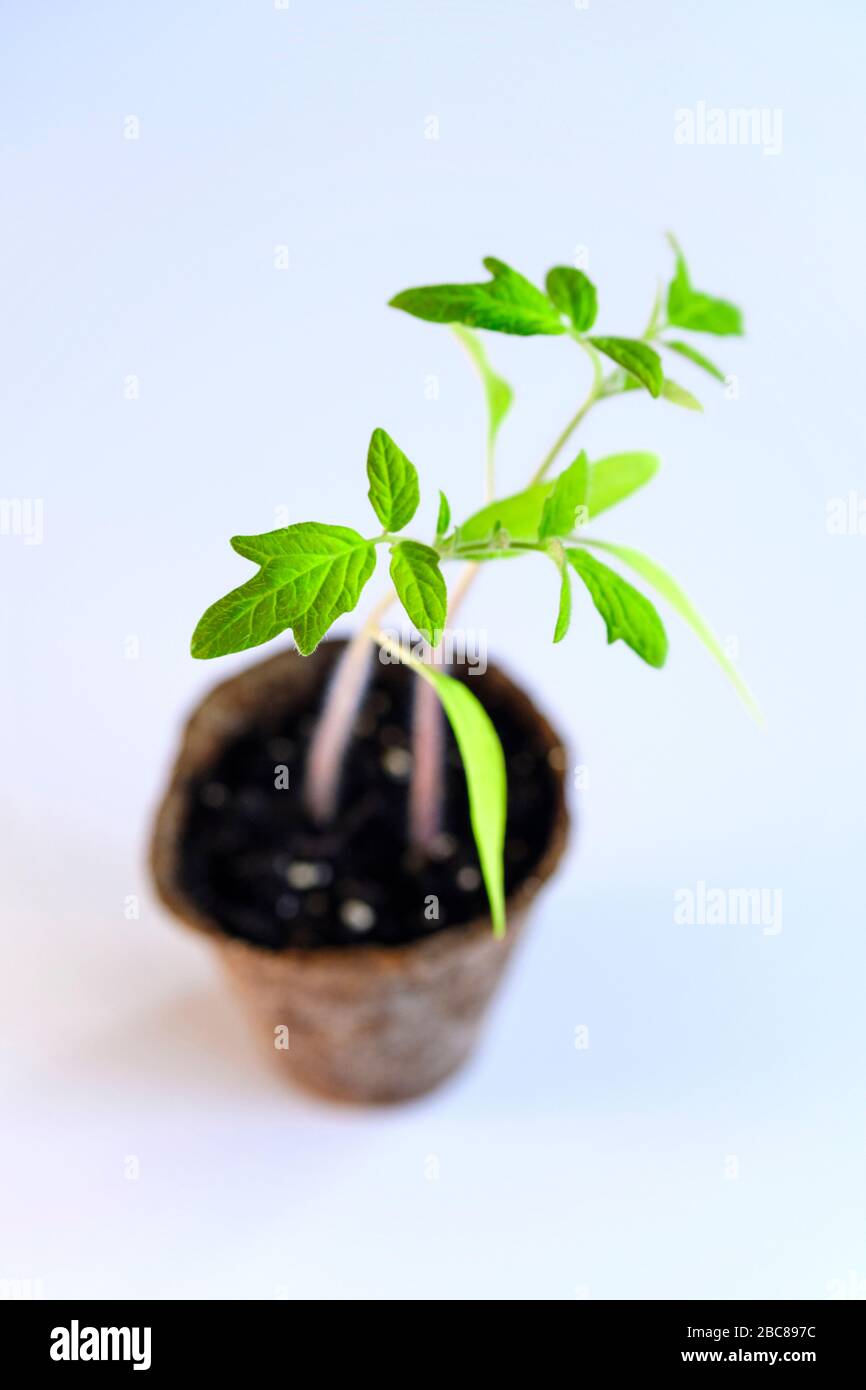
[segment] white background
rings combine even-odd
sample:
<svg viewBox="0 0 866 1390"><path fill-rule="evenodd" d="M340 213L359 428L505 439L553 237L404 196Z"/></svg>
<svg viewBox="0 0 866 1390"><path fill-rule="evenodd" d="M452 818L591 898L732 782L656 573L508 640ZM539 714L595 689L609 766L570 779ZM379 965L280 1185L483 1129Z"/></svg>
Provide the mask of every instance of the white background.
<svg viewBox="0 0 866 1390"><path fill-rule="evenodd" d="M827 534L827 502L863 485L863 9L853 1L707 5L639 0L344 3L56 3L3 5L0 453L4 497L44 499L44 543L1 536L3 972L0 1280L39 1280L45 1296L529 1298L834 1296L866 1291L864 1236L863 856L865 536ZM410 284L477 278L482 255L499 255L536 279L587 246L605 333L640 332L669 255L661 233L672 226L685 246L697 284L745 306L748 339L706 344L740 382L735 401L684 363L677 376L707 401L703 418L637 395L599 409L584 433L590 455L649 447L665 461L653 487L608 517L601 534L645 548L681 578L739 655L770 721L761 735L709 659L672 615L670 664L659 674L605 641L597 615L582 601L566 645L551 647L556 581L541 565L487 574L465 612L564 730L591 786L573 800L579 826L568 864L544 899L473 1066L432 1099L388 1112L337 1109L294 1095L262 1066L205 949L176 929L151 896L144 863L149 824L186 710L209 685L250 658L193 664L187 640L202 609L248 574L227 537L309 517L368 527L364 459L370 429L385 425L421 468L426 529L439 485L463 513L480 498L482 417L478 386L448 332L385 309L387 297ZM520 487L585 390L585 364L568 342L488 338L491 357L518 390L499 455L502 489ZM783 890L783 930L675 925L672 895L695 883ZM675 107L781 108L783 150L676 145ZM142 899L138 921L123 916L128 894Z"/></svg>

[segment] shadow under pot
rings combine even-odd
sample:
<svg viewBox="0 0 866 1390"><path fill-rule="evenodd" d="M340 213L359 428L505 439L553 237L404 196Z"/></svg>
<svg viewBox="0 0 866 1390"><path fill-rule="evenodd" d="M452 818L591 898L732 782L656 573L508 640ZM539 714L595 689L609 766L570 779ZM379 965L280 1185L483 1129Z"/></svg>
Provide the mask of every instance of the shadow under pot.
<svg viewBox="0 0 866 1390"><path fill-rule="evenodd" d="M444 731L444 794L440 830L422 861L410 847L407 831L414 676L404 665L375 662L342 773L339 808L333 824L321 829L307 816L302 795L306 754L333 667L347 644L331 641L306 658L290 650L256 664L212 689L191 716L154 829L151 864L160 898L181 921L209 937L270 1055L290 1079L323 1096L351 1102L396 1102L424 1094L455 1072L472 1052L488 1005L539 890L560 860L568 833L562 742L525 693L492 663L483 674L455 671L480 698L496 726L507 758L508 800L505 865L508 925L504 939L494 938L470 825L465 776L450 726Z"/></svg>

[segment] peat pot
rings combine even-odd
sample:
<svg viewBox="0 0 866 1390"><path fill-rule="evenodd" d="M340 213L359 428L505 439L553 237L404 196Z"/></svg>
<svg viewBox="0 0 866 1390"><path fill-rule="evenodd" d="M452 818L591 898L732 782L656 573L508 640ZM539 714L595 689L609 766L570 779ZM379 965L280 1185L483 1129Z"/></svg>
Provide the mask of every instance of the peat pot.
<svg viewBox="0 0 866 1390"><path fill-rule="evenodd" d="M211 942L263 1045L288 1078L321 1095L350 1102L396 1102L424 1094L455 1072L470 1055L495 988L522 933L535 897L556 866L567 840L568 820L564 792L565 753L561 741L524 691L492 663L483 674L455 671L481 700L497 727L507 757L509 805L506 851L507 933L494 938L471 833L464 774L449 728L443 734L444 795L440 830L423 860L409 850L406 823L412 760L410 729L415 677L403 665L376 660L342 774L340 807L334 824L321 830L305 816L302 793L306 752L332 668L345 644L331 641L305 659L290 649L256 664L212 689L191 715L154 829L151 862L159 897L178 919Z"/></svg>

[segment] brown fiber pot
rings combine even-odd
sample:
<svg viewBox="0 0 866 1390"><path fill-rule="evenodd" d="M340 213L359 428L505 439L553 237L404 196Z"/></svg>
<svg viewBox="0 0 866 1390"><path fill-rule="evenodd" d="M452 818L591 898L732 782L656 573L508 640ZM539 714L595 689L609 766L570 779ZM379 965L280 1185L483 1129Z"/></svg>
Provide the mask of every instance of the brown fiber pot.
<svg viewBox="0 0 866 1390"><path fill-rule="evenodd" d="M555 803L550 840L534 871L508 898L508 927L505 939L495 940L488 917L446 928L403 946L354 945L344 948L269 950L232 937L197 909L179 885L180 833L187 815L191 781L212 764L224 744L267 712L310 709L344 643L331 642L306 659L290 650L254 665L211 690L189 719L167 793L157 813L152 845L152 869L160 899L180 920L209 937L244 1003L261 1042L292 1081L329 1098L357 1102L396 1102L418 1096L434 1088L462 1065L474 1047L485 1012L541 885L550 877L566 845L568 827L561 741L527 695L492 663L478 683L498 687L523 721L532 725L540 746L553 754ZM276 1031L288 1028L288 1048L275 1047Z"/></svg>

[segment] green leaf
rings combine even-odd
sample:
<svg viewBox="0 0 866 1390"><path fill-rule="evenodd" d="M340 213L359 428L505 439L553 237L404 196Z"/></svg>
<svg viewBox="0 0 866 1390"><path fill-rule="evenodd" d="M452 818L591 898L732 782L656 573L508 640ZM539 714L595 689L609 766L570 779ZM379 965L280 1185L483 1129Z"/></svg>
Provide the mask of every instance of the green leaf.
<svg viewBox="0 0 866 1390"><path fill-rule="evenodd" d="M447 614L447 591L436 551L430 547L415 541L405 540L392 547L390 573L397 593L411 621L432 646L437 646L441 640Z"/></svg>
<svg viewBox="0 0 866 1390"><path fill-rule="evenodd" d="M438 542L447 532L449 528L451 520L451 512L450 505L446 496L441 489L439 495L440 500L436 528L436 538Z"/></svg>
<svg viewBox="0 0 866 1390"><path fill-rule="evenodd" d="M420 500L418 475L414 466L384 429L375 429L372 435L368 451L367 472L370 485L368 497L385 531L398 531L408 524L416 512Z"/></svg>
<svg viewBox="0 0 866 1390"><path fill-rule="evenodd" d="M466 776L472 829L489 903L494 934L499 937L504 935L506 922L503 861L507 804L507 777L504 753L494 724L476 696L461 682L442 673L425 668L426 678L431 679L438 692L458 745Z"/></svg>
<svg viewBox="0 0 866 1390"><path fill-rule="evenodd" d="M448 284L415 288L399 293L389 301L391 305L426 321L451 324L458 323L474 327L524 336L540 334L561 334L565 330L555 309L545 295L521 275L502 262L492 257L486 257L483 264L493 277L488 283Z"/></svg>
<svg viewBox="0 0 866 1390"><path fill-rule="evenodd" d="M574 529L578 508L585 505L588 490L589 470L586 454L583 452L555 479L551 490L544 503L537 532L539 539L569 536Z"/></svg>
<svg viewBox="0 0 866 1390"><path fill-rule="evenodd" d="M571 548L566 551L567 559L586 585L595 606L605 622L609 644L621 639L649 665L658 668L664 665L668 646L666 634L660 618L652 604L627 581L582 549Z"/></svg>
<svg viewBox="0 0 866 1390"><path fill-rule="evenodd" d="M597 294L595 286L583 272L575 268L562 266L551 269L546 278L547 294L560 311L568 316L578 333L588 332L595 321L597 313Z"/></svg>
<svg viewBox="0 0 866 1390"><path fill-rule="evenodd" d="M291 627L297 647L305 656L312 652L339 615L354 608L375 566L375 547L351 528L306 522L259 535L234 537L230 543L237 553L262 565L258 574L211 606L201 618L192 637L191 652L195 658L210 658L258 646Z"/></svg>
<svg viewBox="0 0 866 1390"><path fill-rule="evenodd" d="M601 391L601 397L607 397L631 391L640 391L644 389L642 383L628 372L618 367L604 380Z"/></svg>
<svg viewBox="0 0 866 1390"><path fill-rule="evenodd" d="M433 679L458 745L466 776L472 829L489 903L494 935L503 937L506 925L503 860L507 803L507 777L504 753L494 724L476 696L462 683L442 673L425 668L426 679Z"/></svg>
<svg viewBox="0 0 866 1390"><path fill-rule="evenodd" d="M662 394L664 398L677 405L694 411L703 412L703 407L699 400L690 392L669 378L665 378L662 389Z"/></svg>
<svg viewBox="0 0 866 1390"><path fill-rule="evenodd" d="M661 360L657 352L646 344L638 340L614 337L592 337L588 339L591 344L632 375L657 398L661 393L663 381L663 372Z"/></svg>
<svg viewBox="0 0 866 1390"><path fill-rule="evenodd" d="M648 582L679 614L692 629L731 681L743 701L759 724L764 724L763 716L755 699L739 672L725 652L717 637L678 583L660 566L642 553L631 548L600 541L592 541L585 543L614 555Z"/></svg>
<svg viewBox="0 0 866 1390"><path fill-rule="evenodd" d="M678 340L663 342L663 346L679 354L701 368L719 381L724 384L726 379L724 372L705 356L689 344Z"/></svg>
<svg viewBox="0 0 866 1390"><path fill-rule="evenodd" d="M473 514L458 528L456 540L462 545L478 542L479 546L490 540L495 531L497 521L515 541L533 541L538 539L545 505L555 486L554 481L543 481L515 494L492 503ZM657 456L649 453L635 452L608 456L589 464L586 499L591 518L628 496L650 480L660 466Z"/></svg>
<svg viewBox="0 0 866 1390"><path fill-rule="evenodd" d="M490 539L496 529L497 523L508 533L513 540L526 541L536 540L545 501L553 487L553 482L542 482L517 493L491 503L470 516L457 530L457 541L462 545L474 542L482 544Z"/></svg>
<svg viewBox="0 0 866 1390"><path fill-rule="evenodd" d="M601 458L592 463L589 470L588 503L590 519L627 497L648 482L658 470L659 460L656 455L644 452L629 452Z"/></svg>
<svg viewBox="0 0 866 1390"><path fill-rule="evenodd" d="M692 286L689 271L681 249L673 236L669 235L668 239L676 257L675 272L668 289L667 304L667 317L669 325L721 336L741 335L744 331L741 311L731 303L696 290Z"/></svg>
<svg viewBox="0 0 866 1390"><path fill-rule="evenodd" d="M553 641L555 644L561 641L567 633L570 624L572 607L570 582L567 567L563 564L560 568L561 583L559 605Z"/></svg>
<svg viewBox="0 0 866 1390"><path fill-rule="evenodd" d="M506 923L503 858L507 809L507 774L504 754L495 726L481 703L465 684L418 660L404 648L389 643L387 648L436 689L456 739L466 775L471 824L489 904L494 933L498 938L504 935Z"/></svg>
<svg viewBox="0 0 866 1390"><path fill-rule="evenodd" d="M499 428L513 400L513 391L509 384L494 371L490 365L483 347L475 333L459 324L453 324L452 329L471 358L482 381L487 402L488 412L488 444L492 447Z"/></svg>

